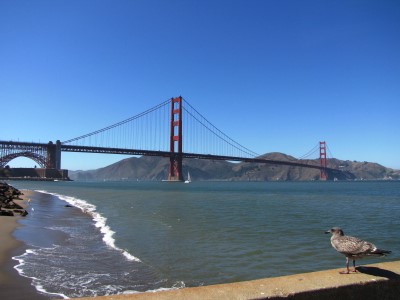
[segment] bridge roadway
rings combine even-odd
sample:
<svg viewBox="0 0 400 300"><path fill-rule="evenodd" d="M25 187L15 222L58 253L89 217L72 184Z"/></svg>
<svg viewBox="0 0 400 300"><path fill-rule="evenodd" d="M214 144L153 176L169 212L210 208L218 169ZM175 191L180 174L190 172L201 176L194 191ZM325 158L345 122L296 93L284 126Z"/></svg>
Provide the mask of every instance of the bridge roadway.
<svg viewBox="0 0 400 300"><path fill-rule="evenodd" d="M94 153L113 154L136 155L156 156L167 157L175 156L180 155L176 153L172 153L168 151L160 151L144 150L132 149L114 148L94 147L82 146L66 145L62 144L61 147L61 151L66 152L77 152ZM262 163L269 164L282 165L286 165L290 166L299 167L311 168L320 170L323 168L318 165L312 165L303 163L286 161L275 160L259 158L248 158L229 156L220 156L218 155L206 154L186 153L182 152L181 154L182 158L206 159L211 160L238 161L236 162ZM338 170L330 168L327 168L324 170L333 172Z"/></svg>
<svg viewBox="0 0 400 300"><path fill-rule="evenodd" d="M172 153L168 151L163 151L145 150L135 149L113 148L71 145L61 144L60 149L63 152L73 152L92 153L115 154L148 156L175 157L179 155L178 153ZM320 170L324 168L319 165L312 165L303 163L286 161L275 160L259 158L247 158L231 156L224 156L208 154L185 153L181 153L182 158L206 159L211 160L234 161L240 162L259 163L293 166L296 167L300 167L311 168ZM4 141L0 141L0 145L6 146L10 146L16 149L21 150L25 148L31 150L32 148L40 149L38 148L46 149L50 144L26 142ZM326 172L340 172L338 169L326 168Z"/></svg>

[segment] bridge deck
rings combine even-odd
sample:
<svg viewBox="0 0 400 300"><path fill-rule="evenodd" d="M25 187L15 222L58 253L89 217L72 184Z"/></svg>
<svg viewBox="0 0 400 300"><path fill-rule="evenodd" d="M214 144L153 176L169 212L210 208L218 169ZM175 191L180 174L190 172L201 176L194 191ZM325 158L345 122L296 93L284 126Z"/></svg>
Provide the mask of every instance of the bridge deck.
<svg viewBox="0 0 400 300"><path fill-rule="evenodd" d="M85 152L94 153L113 154L136 155L157 156L166 157L177 156L177 153L172 153L168 151L157 151L134 149L113 148L93 147L82 146L66 145L62 145L61 150L65 152ZM204 159L213 160L235 161L239 162L260 163L280 165L286 165L290 166L311 168L321 170L322 167L319 165L312 165L303 163L286 161L275 160L259 158L249 158L230 156L223 156L208 154L186 153L184 152L180 155L184 158ZM326 168L327 171L332 171L337 169Z"/></svg>
<svg viewBox="0 0 400 300"><path fill-rule="evenodd" d="M254 163L258 163L278 165L283 165L316 169L320 170L324 169L331 172L340 172L340 170L329 168L325 168L319 165L315 165L298 162L275 160L260 158L255 158L231 156L225 156L208 154L190 153L186 153L184 152L180 154L167 151L159 151L136 149L114 148L70 145L61 144L61 151L66 152L102 153L105 154L114 154L148 156L175 157L199 159L231 161ZM25 147L28 149L32 149L32 147L47 149L50 144L25 142L5 141L0 141L0 146L5 147L9 147L21 150Z"/></svg>

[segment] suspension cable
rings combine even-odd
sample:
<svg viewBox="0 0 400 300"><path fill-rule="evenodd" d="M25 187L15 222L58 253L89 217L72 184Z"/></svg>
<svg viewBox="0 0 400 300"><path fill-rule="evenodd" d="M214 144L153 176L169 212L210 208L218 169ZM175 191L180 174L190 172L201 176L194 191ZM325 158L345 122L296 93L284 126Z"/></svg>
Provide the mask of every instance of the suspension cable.
<svg viewBox="0 0 400 300"><path fill-rule="evenodd" d="M170 99L168 99L160 104L141 113L135 116L131 117L127 119L114 124L95 131L66 141L62 142L62 144L65 144L73 142L84 138L89 137L102 132L109 130L127 123L133 120L137 119L154 111L170 103Z"/></svg>
<svg viewBox="0 0 400 300"><path fill-rule="evenodd" d="M319 145L320 144L316 144L314 147L305 154L300 157L296 158L299 159L299 160L301 159L305 159L303 158L309 157L313 154L318 151Z"/></svg>
<svg viewBox="0 0 400 300"><path fill-rule="evenodd" d="M334 158L334 157L327 144L326 146L329 154L329 158Z"/></svg>
<svg viewBox="0 0 400 300"><path fill-rule="evenodd" d="M192 106L191 106L189 102L184 99L183 99L186 104L204 120L209 126L207 126L204 122L200 120L190 112L184 107L182 108L189 114L197 121L212 133L217 136L222 140L238 150L255 157L260 156L260 155L253 151L247 148L239 143L235 141L220 130L209 121ZM219 133L219 135L215 132L211 130L210 125L213 129Z"/></svg>

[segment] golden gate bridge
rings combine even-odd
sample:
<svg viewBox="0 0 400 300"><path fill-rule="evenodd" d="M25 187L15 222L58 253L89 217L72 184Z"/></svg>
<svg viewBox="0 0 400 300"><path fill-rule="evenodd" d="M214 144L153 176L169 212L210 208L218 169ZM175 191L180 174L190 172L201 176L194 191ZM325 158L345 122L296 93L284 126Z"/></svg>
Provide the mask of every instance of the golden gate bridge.
<svg viewBox="0 0 400 300"><path fill-rule="evenodd" d="M62 142L58 139L55 143L51 142L46 144L14 141L0 141L0 168L4 168L10 161L18 157L26 157L33 160L45 169L61 169L61 152L76 152L155 156L168 157L169 161L168 181L183 181L182 166L182 159L189 158L261 163L318 169L320 173L320 180L327 180L340 175L341 171L337 169L327 167L327 147L325 142L319 142L319 147L313 150L319 150L319 164L301 161L285 161L266 159L227 136L210 122L183 98L179 96L165 101L139 114L125 120L103 128Z"/></svg>

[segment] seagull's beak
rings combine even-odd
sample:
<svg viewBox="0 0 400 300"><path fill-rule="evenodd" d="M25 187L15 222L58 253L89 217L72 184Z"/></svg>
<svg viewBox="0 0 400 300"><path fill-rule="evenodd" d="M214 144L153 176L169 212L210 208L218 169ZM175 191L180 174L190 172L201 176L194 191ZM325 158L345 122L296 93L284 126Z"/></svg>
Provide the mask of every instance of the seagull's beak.
<svg viewBox="0 0 400 300"><path fill-rule="evenodd" d="M326 233L324 234L328 234L332 232L329 230L324 232Z"/></svg>

